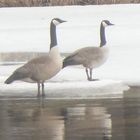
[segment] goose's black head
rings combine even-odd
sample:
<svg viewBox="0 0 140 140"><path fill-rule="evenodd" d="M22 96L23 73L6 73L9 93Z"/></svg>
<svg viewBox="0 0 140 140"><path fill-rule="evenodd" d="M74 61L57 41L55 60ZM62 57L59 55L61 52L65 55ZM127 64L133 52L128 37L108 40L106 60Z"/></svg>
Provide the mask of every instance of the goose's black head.
<svg viewBox="0 0 140 140"><path fill-rule="evenodd" d="M66 22L66 21L59 18L54 18L54 20L53 18L51 22L56 26L64 22Z"/></svg>
<svg viewBox="0 0 140 140"><path fill-rule="evenodd" d="M103 20L101 23L104 27L109 26L115 25L113 24L108 20Z"/></svg>

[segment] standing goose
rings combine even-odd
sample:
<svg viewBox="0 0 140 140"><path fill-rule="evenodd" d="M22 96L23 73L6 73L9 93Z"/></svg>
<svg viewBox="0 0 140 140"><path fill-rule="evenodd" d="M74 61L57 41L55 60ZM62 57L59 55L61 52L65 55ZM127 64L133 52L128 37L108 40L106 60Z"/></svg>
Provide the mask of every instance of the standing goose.
<svg viewBox="0 0 140 140"><path fill-rule="evenodd" d="M68 56L63 60L63 68L70 65L82 65L84 66L86 71L87 79L90 81L96 80L97 79L92 79L92 71L93 69L98 67L103 64L106 60L108 56L108 48L104 46L106 45L105 28L106 26L115 25L109 22L111 21L105 20L104 19L101 23L100 28L100 42L101 40L99 47L94 47L94 46L82 48L77 50Z"/></svg>
<svg viewBox="0 0 140 140"><path fill-rule="evenodd" d="M44 84L45 80L47 80L51 78L57 74L62 68L62 58L61 58L57 44L56 30L56 26L61 23L65 22L67 22L58 18L53 18L50 24L50 37L51 41L50 46L50 50L48 54L49 55L46 55L39 57L33 59L28 62L21 67L15 70L11 76L4 82L7 84L9 84L16 80L21 80L27 82L32 82L37 83L38 88L38 92L37 96L40 96L41 90L41 85L42 87L42 96L46 95L45 94L44 89Z"/></svg>

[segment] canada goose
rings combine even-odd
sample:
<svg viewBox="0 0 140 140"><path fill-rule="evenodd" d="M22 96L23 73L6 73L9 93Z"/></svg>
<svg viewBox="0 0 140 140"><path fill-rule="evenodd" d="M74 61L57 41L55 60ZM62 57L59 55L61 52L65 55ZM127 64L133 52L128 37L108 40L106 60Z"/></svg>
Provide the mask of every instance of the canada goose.
<svg viewBox="0 0 140 140"><path fill-rule="evenodd" d="M44 89L44 84L45 80L47 80L51 78L59 72L62 68L62 64L63 62L59 52L59 50L57 46L56 28L56 26L61 23L65 22L67 22L58 18L55 18L51 20L50 27L50 37L51 41L50 46L50 50L48 54L48 55L43 56L35 58L31 60L25 64L21 67L15 70L11 76L4 82L7 84L9 84L16 80L21 80L27 82L32 82L37 83L38 87L38 92L37 96L40 96L41 90L41 85L42 87L42 96L46 95L45 94Z"/></svg>
<svg viewBox="0 0 140 140"><path fill-rule="evenodd" d="M109 22L111 21L105 20L104 19L101 23L100 28L100 43L99 47L87 47L79 49L74 52L68 56L63 60L63 68L70 65L82 65L84 66L86 71L87 79L90 81L96 80L97 79L92 79L92 70L97 67L98 67L103 64L106 60L108 56L108 48L103 46L107 45L106 44L105 29L105 27L111 25L115 25Z"/></svg>

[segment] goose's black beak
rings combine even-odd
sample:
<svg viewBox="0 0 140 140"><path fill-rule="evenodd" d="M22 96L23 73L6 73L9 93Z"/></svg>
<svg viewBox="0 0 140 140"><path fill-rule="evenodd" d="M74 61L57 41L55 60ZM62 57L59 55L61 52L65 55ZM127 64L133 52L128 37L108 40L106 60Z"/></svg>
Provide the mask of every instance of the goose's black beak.
<svg viewBox="0 0 140 140"><path fill-rule="evenodd" d="M116 24L109 23L110 26L112 26Z"/></svg>
<svg viewBox="0 0 140 140"><path fill-rule="evenodd" d="M64 20L60 21L63 23L64 22L68 22Z"/></svg>

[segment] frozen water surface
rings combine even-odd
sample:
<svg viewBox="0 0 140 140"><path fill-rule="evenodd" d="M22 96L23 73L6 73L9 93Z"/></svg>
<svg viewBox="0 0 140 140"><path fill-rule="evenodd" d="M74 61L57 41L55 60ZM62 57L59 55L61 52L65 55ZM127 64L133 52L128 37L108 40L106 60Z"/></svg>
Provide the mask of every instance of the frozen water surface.
<svg viewBox="0 0 140 140"><path fill-rule="evenodd" d="M119 98L123 96L123 91L127 90L130 88L128 86L121 81L115 80L102 79L97 81L90 81L92 82L87 81L85 73L86 72L82 69L72 68L68 68L63 70L59 73L53 78L47 81L45 84L46 98L61 99L85 99L104 98ZM31 97L36 97L37 93L37 84L33 83L27 83L20 81L16 81L9 85L4 84L4 82L8 75L15 69L19 67L19 65L10 66L2 66L1 69L3 71L3 76L1 76L0 86L1 86L0 92L0 96L12 96ZM68 69L69 69L69 73L68 74Z"/></svg>
<svg viewBox="0 0 140 140"><path fill-rule="evenodd" d="M77 49L82 47L94 45L98 46L99 42L99 28L101 20L107 19L116 25L106 29L107 45L110 49L110 55L108 60L103 66L99 68L94 70L93 76L101 81L91 82L87 82L84 69L70 67L63 70L55 77L49 81L46 85L46 92L50 98L49 94L59 93L63 94L60 89L63 89L65 95L67 90L67 92L73 92L78 91L77 96L82 92L80 87L84 87L83 94L87 89L90 93L92 90L91 96L97 92L104 93L109 92L116 93L127 89L125 85L139 85L140 81L139 75L140 67L140 63L137 62L140 58L139 51L140 51L139 42L140 5L126 4L128 5L114 5L92 6L80 6L46 7L22 8L4 8L0 9L0 42L1 46L0 48L0 52L30 52L34 51L39 52L48 52L50 43L49 38L49 28L50 20L55 17L59 17L68 21L64 24L60 25L57 29L58 41L58 47L60 48L60 52L70 53ZM9 90L13 91L19 88L28 87L23 89L26 91L32 91L36 92L36 85L32 84L18 82L11 85L4 85L3 82L19 65L17 66L11 66L7 67L1 66L0 72L1 78L1 91L5 91ZM18 87L15 85L19 85Z"/></svg>

